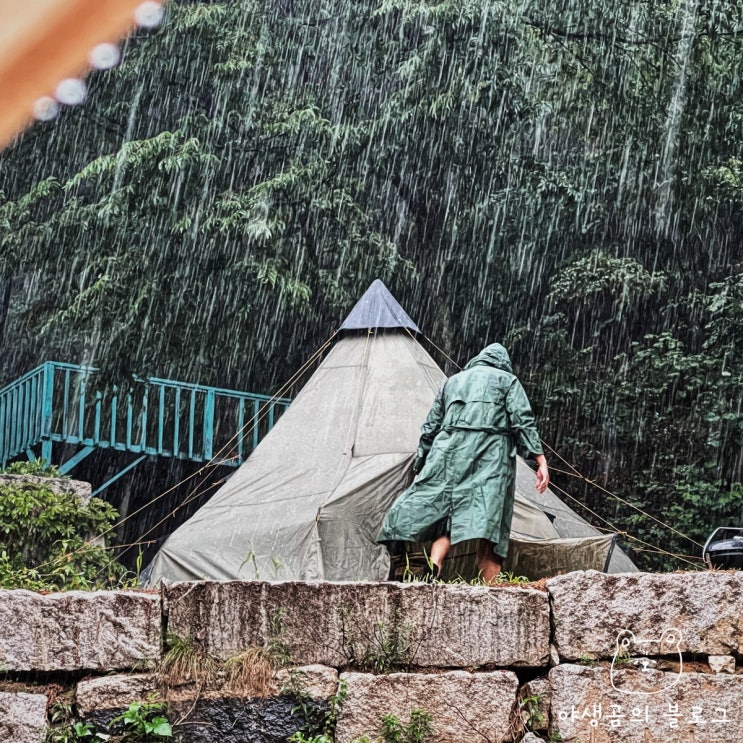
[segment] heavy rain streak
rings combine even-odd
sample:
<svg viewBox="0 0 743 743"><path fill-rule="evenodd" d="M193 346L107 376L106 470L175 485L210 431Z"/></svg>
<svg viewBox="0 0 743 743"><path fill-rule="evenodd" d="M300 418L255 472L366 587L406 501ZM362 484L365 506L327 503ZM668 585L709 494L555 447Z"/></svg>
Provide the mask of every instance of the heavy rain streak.
<svg viewBox="0 0 743 743"><path fill-rule="evenodd" d="M505 344L534 406L552 468L555 491L597 527L626 533L622 543L646 570L701 566L701 544L714 526L740 523L742 514L743 182L743 2L739 0L507 0L172 0L160 25L141 29L117 49L99 49L100 67L86 78L87 95L72 86L40 105L40 120L3 152L0 161L0 387L49 360L96 366L100 389L133 389L134 379L152 376L265 394L296 395L284 385L328 338L371 282L380 277L423 331L434 359L450 374L489 341ZM152 461L135 468L105 493L124 516L141 510L118 530L121 543L154 542L184 520L226 474L222 468L168 491L195 470L195 464ZM134 458L125 453L99 452L70 473L100 483Z"/></svg>

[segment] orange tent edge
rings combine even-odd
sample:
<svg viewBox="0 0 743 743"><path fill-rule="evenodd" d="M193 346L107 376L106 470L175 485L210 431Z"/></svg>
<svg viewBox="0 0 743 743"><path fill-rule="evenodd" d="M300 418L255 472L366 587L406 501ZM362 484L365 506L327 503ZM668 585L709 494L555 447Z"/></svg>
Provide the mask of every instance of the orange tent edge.
<svg viewBox="0 0 743 743"><path fill-rule="evenodd" d="M143 0L72 0L55 4L53 12L48 12L48 4L25 0L9 11L25 23L20 24L24 30L16 35L0 52L0 148L7 146L32 120L33 107L36 100L43 96L52 94L58 82L65 78L83 76L88 69L87 56L93 47L103 42L116 42L134 28L134 12Z"/></svg>

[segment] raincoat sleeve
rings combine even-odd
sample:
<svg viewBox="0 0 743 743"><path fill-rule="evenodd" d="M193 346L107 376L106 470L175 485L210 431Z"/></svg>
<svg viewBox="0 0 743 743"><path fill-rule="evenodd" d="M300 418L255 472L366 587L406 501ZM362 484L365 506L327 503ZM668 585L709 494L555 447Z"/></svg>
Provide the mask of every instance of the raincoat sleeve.
<svg viewBox="0 0 743 743"><path fill-rule="evenodd" d="M422 431L416 454L416 459L414 463L414 470L420 471L427 457L436 436L440 431L444 416L445 407L444 404L444 388L442 387L437 394L426 420L422 426L421 431Z"/></svg>
<svg viewBox="0 0 743 743"><path fill-rule="evenodd" d="M529 401L519 380L515 379L511 385L506 396L505 403L509 426L515 437L517 446L523 451L538 455L544 454Z"/></svg>

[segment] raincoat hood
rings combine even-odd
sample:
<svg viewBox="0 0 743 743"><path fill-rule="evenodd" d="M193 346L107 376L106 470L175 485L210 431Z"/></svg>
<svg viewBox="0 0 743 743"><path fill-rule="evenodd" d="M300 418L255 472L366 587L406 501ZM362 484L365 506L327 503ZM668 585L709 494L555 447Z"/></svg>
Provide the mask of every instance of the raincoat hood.
<svg viewBox="0 0 743 743"><path fill-rule="evenodd" d="M506 349L500 343L494 343L486 347L476 356L467 363L465 369L469 369L477 365L488 365L500 369L509 373L513 373L510 358Z"/></svg>

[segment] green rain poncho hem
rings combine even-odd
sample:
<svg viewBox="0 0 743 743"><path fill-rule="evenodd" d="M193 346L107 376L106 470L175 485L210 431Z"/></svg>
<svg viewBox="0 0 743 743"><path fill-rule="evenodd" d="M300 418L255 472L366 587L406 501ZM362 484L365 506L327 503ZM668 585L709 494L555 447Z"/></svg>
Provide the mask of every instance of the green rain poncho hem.
<svg viewBox="0 0 743 743"><path fill-rule="evenodd" d="M378 538L378 542L427 541L449 531L452 544L472 539L486 539L492 542L495 553L504 558L507 554L514 499L517 447L537 455L543 453L530 404L521 384L512 372L508 354L501 344L492 344L475 357L463 371L450 378L439 392L423 426L418 451L419 460L426 461L417 479L395 502L386 517Z"/></svg>

